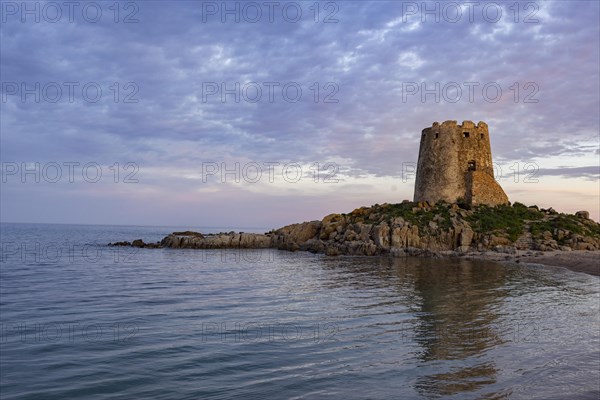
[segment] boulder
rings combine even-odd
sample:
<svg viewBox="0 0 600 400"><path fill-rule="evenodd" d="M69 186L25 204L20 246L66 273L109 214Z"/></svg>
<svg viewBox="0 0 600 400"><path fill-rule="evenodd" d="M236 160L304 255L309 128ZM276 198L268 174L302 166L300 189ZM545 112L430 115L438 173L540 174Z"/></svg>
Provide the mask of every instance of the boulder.
<svg viewBox="0 0 600 400"><path fill-rule="evenodd" d="M574 249L577 250L593 250L596 248L591 244L583 242L579 242L574 245Z"/></svg>
<svg viewBox="0 0 600 400"><path fill-rule="evenodd" d="M203 235L201 233L192 231L183 231L181 232L173 232L173 235L180 236L188 236L203 237Z"/></svg>
<svg viewBox="0 0 600 400"><path fill-rule="evenodd" d="M474 234L473 230L469 227L465 227L460 231L459 238L459 247L460 245L462 251L466 251L470 246L472 242Z"/></svg>
<svg viewBox="0 0 600 400"><path fill-rule="evenodd" d="M511 245L512 242L507 238L502 236L490 235L489 238L489 245L490 247L499 246L507 246Z"/></svg>
<svg viewBox="0 0 600 400"><path fill-rule="evenodd" d="M340 254L339 248L330 246L331 247L327 247L326 251L326 255L329 256L339 256Z"/></svg>
<svg viewBox="0 0 600 400"><path fill-rule="evenodd" d="M364 242L369 242L371 238L370 234L371 236L372 225L370 224L361 224L360 231L360 240Z"/></svg>
<svg viewBox="0 0 600 400"><path fill-rule="evenodd" d="M132 247L142 248L146 246L146 245L142 239L136 239L138 240L134 240L131 244Z"/></svg>
<svg viewBox="0 0 600 400"><path fill-rule="evenodd" d="M300 249L303 250L315 253L324 253L326 248L325 244L320 240L316 238L312 238L314 239L310 239L304 243L300 246Z"/></svg>
<svg viewBox="0 0 600 400"><path fill-rule="evenodd" d="M109 243L108 246L131 246L131 243L127 241L119 241L121 242Z"/></svg>
<svg viewBox="0 0 600 400"><path fill-rule="evenodd" d="M390 247L390 227L385 223L383 222L373 228L373 240L376 245L380 248L387 251Z"/></svg>
<svg viewBox="0 0 600 400"><path fill-rule="evenodd" d="M315 237L323 224L319 221L312 221L308 222L300 223L286 226L275 231L275 235L282 235L288 237L290 241L293 241L299 244L301 244Z"/></svg>
<svg viewBox="0 0 600 400"><path fill-rule="evenodd" d="M405 220L401 217L396 217L392 219L391 225L394 227L396 226L401 227L405 224Z"/></svg>
<svg viewBox="0 0 600 400"><path fill-rule="evenodd" d="M170 234L161 240L161 244L163 247L172 248L179 248L180 246L180 239L179 237L172 234Z"/></svg>

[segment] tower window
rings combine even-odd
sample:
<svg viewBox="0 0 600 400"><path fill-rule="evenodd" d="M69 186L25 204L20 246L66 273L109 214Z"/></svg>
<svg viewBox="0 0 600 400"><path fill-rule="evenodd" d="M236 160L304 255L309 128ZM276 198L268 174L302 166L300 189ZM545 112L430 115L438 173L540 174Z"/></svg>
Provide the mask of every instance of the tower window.
<svg viewBox="0 0 600 400"><path fill-rule="evenodd" d="M435 139L438 139L439 133L435 133Z"/></svg>
<svg viewBox="0 0 600 400"><path fill-rule="evenodd" d="M465 138L469 138L469 132L465 132L467 131L463 132L463 137Z"/></svg>
<svg viewBox="0 0 600 400"><path fill-rule="evenodd" d="M471 171L475 171L476 169L476 162L474 160L470 160L468 163L468 170Z"/></svg>
<svg viewBox="0 0 600 400"><path fill-rule="evenodd" d="M482 132L480 135L480 139L483 139L484 138L484 134Z"/></svg>

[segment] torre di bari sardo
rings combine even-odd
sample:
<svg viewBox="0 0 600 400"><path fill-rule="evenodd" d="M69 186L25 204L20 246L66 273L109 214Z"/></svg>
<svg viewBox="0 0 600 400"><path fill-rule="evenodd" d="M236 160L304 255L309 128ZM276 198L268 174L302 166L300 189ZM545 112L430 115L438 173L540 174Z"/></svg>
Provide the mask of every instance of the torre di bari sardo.
<svg viewBox="0 0 600 400"><path fill-rule="evenodd" d="M476 125L471 121L463 121L462 126L455 121L446 121L441 124L434 122L431 127L426 128L422 131L417 168L414 196L414 201L424 201L435 203L441 200L451 203L455 203L462 200L472 205L495 205L508 203L508 198L501 186L495 181L491 150L490 139L487 123L480 121Z"/></svg>

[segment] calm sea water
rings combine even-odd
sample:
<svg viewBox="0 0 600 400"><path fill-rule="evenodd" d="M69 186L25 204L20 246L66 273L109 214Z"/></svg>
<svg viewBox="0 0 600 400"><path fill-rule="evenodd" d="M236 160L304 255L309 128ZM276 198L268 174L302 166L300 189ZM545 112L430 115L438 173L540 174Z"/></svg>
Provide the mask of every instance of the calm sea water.
<svg viewBox="0 0 600 400"><path fill-rule="evenodd" d="M600 395L600 278L561 269L503 265L483 261L404 258L334 258L269 250L222 251L109 248L105 243L138 238L154 242L176 228L60 225L1 224L0 303L0 398L5 399L263 399L274 398L307 399L338 398L343 399L482 398L597 399Z"/></svg>

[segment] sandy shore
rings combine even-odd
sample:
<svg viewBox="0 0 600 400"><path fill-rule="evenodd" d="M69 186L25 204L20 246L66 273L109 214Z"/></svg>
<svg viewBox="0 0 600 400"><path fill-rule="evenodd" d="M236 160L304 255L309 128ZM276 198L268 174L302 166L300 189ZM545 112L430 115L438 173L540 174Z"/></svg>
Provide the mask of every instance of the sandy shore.
<svg viewBox="0 0 600 400"><path fill-rule="evenodd" d="M600 276L600 251L590 251L580 250L568 252L558 251L545 252L540 255L531 255L533 256L522 255L516 259L521 261L519 262L532 263L563 267L574 271L587 273L593 275Z"/></svg>
<svg viewBox="0 0 600 400"><path fill-rule="evenodd" d="M600 276L600 251L576 250L578 251L548 251L544 252L538 251L521 251L515 254L510 254L487 252L482 255L476 253L472 255L475 258L508 262L524 263L563 267L573 271L586 273L592 275Z"/></svg>

